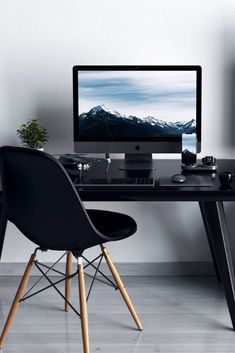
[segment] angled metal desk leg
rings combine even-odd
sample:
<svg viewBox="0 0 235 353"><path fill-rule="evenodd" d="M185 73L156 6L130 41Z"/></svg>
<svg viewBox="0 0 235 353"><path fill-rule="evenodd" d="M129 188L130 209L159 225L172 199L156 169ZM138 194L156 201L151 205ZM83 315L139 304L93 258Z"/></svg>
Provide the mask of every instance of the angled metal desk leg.
<svg viewBox="0 0 235 353"><path fill-rule="evenodd" d="M233 263L231 253L229 241L225 214L222 201L211 202L207 201L206 202L202 201L204 202L200 202L200 206L204 221L206 222L215 254L215 256L218 261L222 283L223 283L225 294L234 331L235 329L235 284Z"/></svg>
<svg viewBox="0 0 235 353"><path fill-rule="evenodd" d="M216 258L215 252L213 247L212 238L211 233L210 235L210 230L207 223L205 213L203 210L203 207L202 202L199 202L199 206L200 208L203 221L207 237L212 258L215 272L217 279L220 284L221 280L221 277L220 277L218 261Z"/></svg>
<svg viewBox="0 0 235 353"><path fill-rule="evenodd" d="M1 260L2 251L4 242L6 227L7 223L7 219L4 214L3 209L3 207L1 203L0 204L0 258Z"/></svg>

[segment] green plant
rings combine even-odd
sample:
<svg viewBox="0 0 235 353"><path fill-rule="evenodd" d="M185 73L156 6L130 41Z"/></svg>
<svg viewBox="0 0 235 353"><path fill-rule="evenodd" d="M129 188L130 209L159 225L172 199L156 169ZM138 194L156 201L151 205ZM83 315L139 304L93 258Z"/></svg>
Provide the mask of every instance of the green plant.
<svg viewBox="0 0 235 353"><path fill-rule="evenodd" d="M47 140L48 140L48 136L47 131L45 128L40 125L36 119L31 119L26 122L26 123L21 125L19 129L17 130L17 134L22 142L23 146L32 148L36 149L38 148L42 148Z"/></svg>

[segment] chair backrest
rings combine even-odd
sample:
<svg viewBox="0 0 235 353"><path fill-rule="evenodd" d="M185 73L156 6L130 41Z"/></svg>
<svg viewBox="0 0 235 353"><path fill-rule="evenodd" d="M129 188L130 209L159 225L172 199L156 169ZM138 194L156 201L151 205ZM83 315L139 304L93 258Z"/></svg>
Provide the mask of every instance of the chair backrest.
<svg viewBox="0 0 235 353"><path fill-rule="evenodd" d="M103 237L93 226L83 206L78 194L67 173L60 163L53 157L46 153L39 151L26 148L9 146L0 147L0 161L3 193L4 211L8 219L15 224L20 231L28 238L39 246L47 249L62 250L84 249L90 246L96 238Z"/></svg>

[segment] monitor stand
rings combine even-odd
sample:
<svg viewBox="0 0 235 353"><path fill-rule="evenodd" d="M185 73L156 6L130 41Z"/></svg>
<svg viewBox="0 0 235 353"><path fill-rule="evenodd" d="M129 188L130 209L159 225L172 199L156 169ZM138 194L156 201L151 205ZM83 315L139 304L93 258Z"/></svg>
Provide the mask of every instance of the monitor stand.
<svg viewBox="0 0 235 353"><path fill-rule="evenodd" d="M119 170L132 171L151 171L156 169L153 164L152 154L151 153L149 154L125 154L125 158L122 165L120 166Z"/></svg>

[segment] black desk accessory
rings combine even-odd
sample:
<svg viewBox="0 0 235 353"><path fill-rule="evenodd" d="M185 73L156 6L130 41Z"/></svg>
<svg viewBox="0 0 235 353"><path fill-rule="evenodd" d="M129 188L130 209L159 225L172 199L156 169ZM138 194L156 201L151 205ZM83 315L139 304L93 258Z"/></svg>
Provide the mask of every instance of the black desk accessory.
<svg viewBox="0 0 235 353"><path fill-rule="evenodd" d="M106 177L108 178L79 178L75 179L74 184L77 187L93 188L97 189L98 188L102 188L107 189L105 188L123 189L127 190L131 188L131 189L135 188L140 189L153 188L155 185L155 179L153 178L110 178Z"/></svg>
<svg viewBox="0 0 235 353"><path fill-rule="evenodd" d="M90 170L92 164L90 158L85 157L74 154L63 154L65 155L61 155L59 158L60 163L66 168L71 169L75 169L82 170L87 171L85 170Z"/></svg>
<svg viewBox="0 0 235 353"><path fill-rule="evenodd" d="M191 164L185 165L187 164L182 164L181 167L184 172L184 173L188 173L192 174L197 173L212 173L216 171L218 167L216 163L216 158L212 156L207 156L203 158L202 159L202 163L200 164Z"/></svg>
<svg viewBox="0 0 235 353"><path fill-rule="evenodd" d="M206 175L186 175L185 177L185 181L182 183L176 183L172 181L172 177L168 176L166 176L160 177L159 183L159 187L175 188L179 188L196 187L211 187L212 185L212 180L210 176Z"/></svg>
<svg viewBox="0 0 235 353"><path fill-rule="evenodd" d="M223 187L228 187L235 179L235 177L233 173L231 172L220 172L218 176L219 176L219 178L220 182Z"/></svg>
<svg viewBox="0 0 235 353"><path fill-rule="evenodd" d="M216 158L212 156L204 156L206 157L202 158L202 164L205 166L215 166L216 164Z"/></svg>
<svg viewBox="0 0 235 353"><path fill-rule="evenodd" d="M60 162L68 172L72 170L77 171L79 174L79 178L82 178L82 174L84 171L87 172L91 170L92 164L91 159L77 154L65 154L59 156L59 160Z"/></svg>
<svg viewBox="0 0 235 353"><path fill-rule="evenodd" d="M173 183L184 183L186 179L184 175L182 174L177 174L173 175L171 179Z"/></svg>
<svg viewBox="0 0 235 353"><path fill-rule="evenodd" d="M80 177L82 177L82 172L84 171L88 171L92 168L92 163L97 162L98 162L103 159L101 158L90 158L82 156L78 154L65 154L63 155L59 155L59 160L60 162L64 167L67 171L76 170L80 171ZM110 156L107 152L104 158L107 164L105 171L106 176L108 173L109 168L111 164L111 160Z"/></svg>

